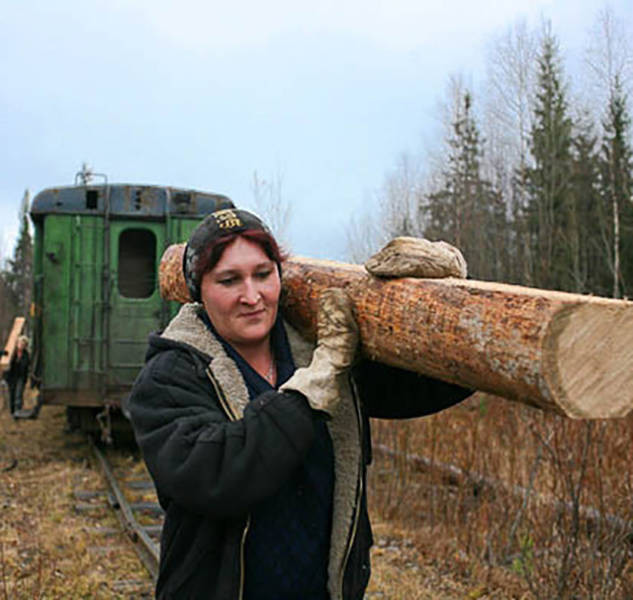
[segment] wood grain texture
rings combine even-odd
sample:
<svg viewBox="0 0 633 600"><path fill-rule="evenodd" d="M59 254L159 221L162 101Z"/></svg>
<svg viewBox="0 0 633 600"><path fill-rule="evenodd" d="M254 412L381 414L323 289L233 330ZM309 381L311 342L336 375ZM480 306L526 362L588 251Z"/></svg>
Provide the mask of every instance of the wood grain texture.
<svg viewBox="0 0 633 600"><path fill-rule="evenodd" d="M285 316L309 339L315 339L318 297L326 287L345 287L353 300L360 330L363 355L374 360L476 389L575 418L612 418L625 416L633 406L633 302L543 290L497 283L452 278L379 280L360 266L293 256L283 264L283 303ZM188 298L181 270L182 244L180 250L171 252L172 272L163 282L163 268L160 273L162 297L183 302Z"/></svg>
<svg viewBox="0 0 633 600"><path fill-rule="evenodd" d="M495 283L457 279L414 279L380 280L369 275L362 267L295 257L284 264L285 314L306 336L314 338L316 308L320 291L328 286L344 287L353 299L361 334L363 355L375 360L477 389L576 418L608 418L625 416L633 406L633 303L629 302Z"/></svg>

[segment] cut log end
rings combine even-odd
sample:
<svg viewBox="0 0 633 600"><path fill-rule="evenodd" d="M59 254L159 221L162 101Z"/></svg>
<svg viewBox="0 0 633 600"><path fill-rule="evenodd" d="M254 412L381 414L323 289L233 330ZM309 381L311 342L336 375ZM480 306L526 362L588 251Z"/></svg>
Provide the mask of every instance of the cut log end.
<svg viewBox="0 0 633 600"><path fill-rule="evenodd" d="M543 358L546 367L543 371L551 392L557 396L556 401L567 415L574 418L612 418L623 417L630 411L633 404L633 371L630 367L633 350L633 308L629 306L598 307L591 304L568 307L555 316L551 323L545 343Z"/></svg>
<svg viewBox="0 0 633 600"><path fill-rule="evenodd" d="M186 283L182 266L186 243L171 244L165 251L161 259L159 267L159 287L161 296L165 299L182 303L192 302Z"/></svg>

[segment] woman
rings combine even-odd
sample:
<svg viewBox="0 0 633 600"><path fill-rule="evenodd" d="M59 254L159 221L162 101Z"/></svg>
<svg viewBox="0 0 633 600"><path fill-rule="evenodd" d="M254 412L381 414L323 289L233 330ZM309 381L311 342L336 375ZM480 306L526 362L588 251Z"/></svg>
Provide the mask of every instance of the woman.
<svg viewBox="0 0 633 600"><path fill-rule="evenodd" d="M7 382L9 388L10 406L10 411L15 420L17 412L22 409L23 399L23 394L29 370L30 362L30 358L27 348L29 340L26 336L20 336L17 341L15 350L11 357L9 367L3 376Z"/></svg>
<svg viewBox="0 0 633 600"><path fill-rule="evenodd" d="M461 388L368 361L356 361L358 333L348 297L341 290L329 290L321 297L316 350L285 323L279 309L283 255L268 229L254 214L231 208L211 214L194 231L187 245L183 267L193 303L185 305L161 335L150 335L147 363L138 377L130 399L130 411L137 438L166 514L162 536L160 570L156 592L158 598L192 598L266 600L362 599L369 577L369 551L372 541L366 505L365 469L370 460L369 417L407 417L436 412L461 400L470 393Z"/></svg>

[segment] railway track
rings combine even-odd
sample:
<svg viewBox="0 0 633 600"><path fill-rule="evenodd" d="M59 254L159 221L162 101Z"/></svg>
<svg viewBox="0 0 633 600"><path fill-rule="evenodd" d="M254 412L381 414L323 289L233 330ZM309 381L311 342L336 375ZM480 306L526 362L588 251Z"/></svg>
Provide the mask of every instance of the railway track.
<svg viewBox="0 0 633 600"><path fill-rule="evenodd" d="M159 552L159 543L163 522L163 511L157 501L154 485L144 470L139 477L138 462L118 464L116 450L100 448L88 435L89 443L102 477L103 486L98 489L78 489L74 491L76 512L84 514L87 520L91 525L89 530L94 535L95 545L90 550L94 552L109 552L113 550L113 538L123 532L127 541L131 544L147 572L147 578L143 579L112 581L112 588L120 597L139 598L153 598L154 586L158 574ZM114 513L119 523L119 528L114 528L104 525L107 515Z"/></svg>

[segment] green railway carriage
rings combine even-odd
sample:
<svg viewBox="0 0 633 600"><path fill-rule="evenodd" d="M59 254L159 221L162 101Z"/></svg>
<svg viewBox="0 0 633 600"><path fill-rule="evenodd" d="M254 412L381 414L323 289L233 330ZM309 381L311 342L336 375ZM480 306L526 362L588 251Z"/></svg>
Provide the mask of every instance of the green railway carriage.
<svg viewBox="0 0 633 600"><path fill-rule="evenodd" d="M148 333L164 327L179 306L161 299L158 288L158 267L163 251L168 245L185 240L203 217L214 210L234 206L226 196L197 191L146 185L88 185L45 189L33 199L30 212L34 227L34 300L31 313L34 348L34 376L40 387L40 399L45 404L61 404L76 409L68 414L80 417L82 426L98 412L109 417L110 408L120 406L143 363Z"/></svg>

